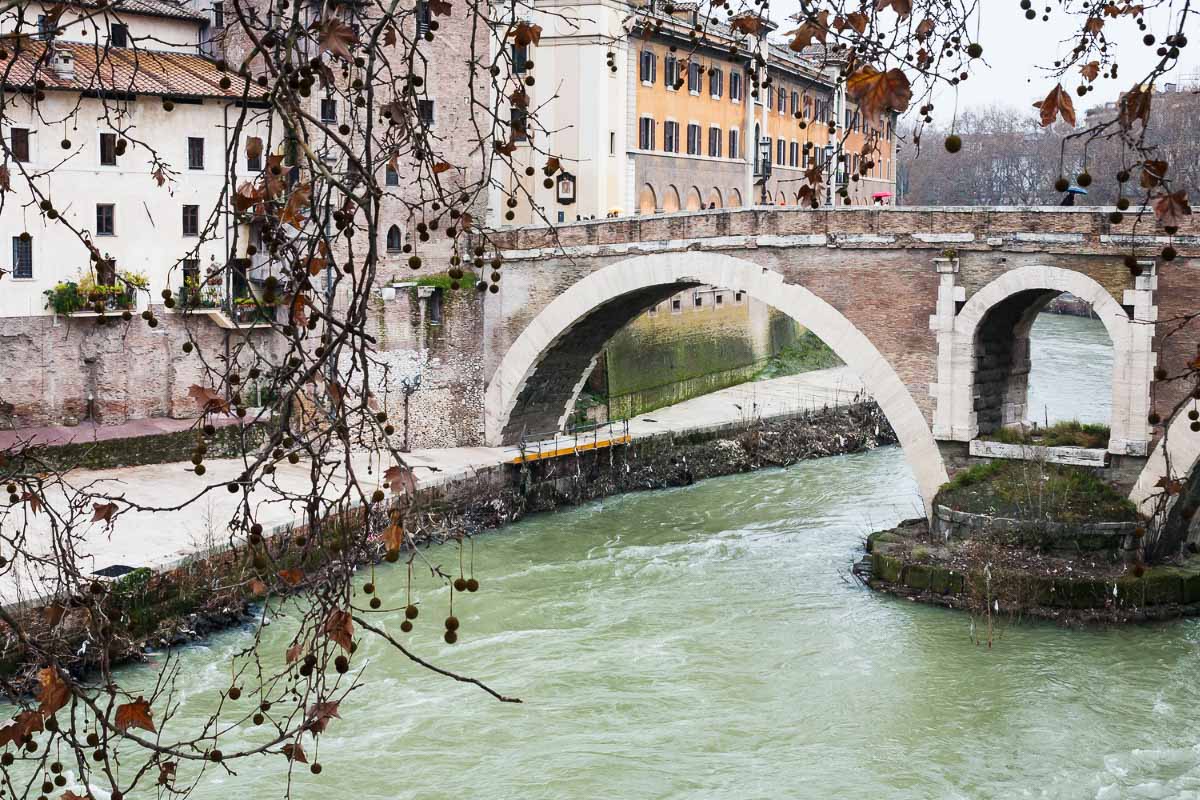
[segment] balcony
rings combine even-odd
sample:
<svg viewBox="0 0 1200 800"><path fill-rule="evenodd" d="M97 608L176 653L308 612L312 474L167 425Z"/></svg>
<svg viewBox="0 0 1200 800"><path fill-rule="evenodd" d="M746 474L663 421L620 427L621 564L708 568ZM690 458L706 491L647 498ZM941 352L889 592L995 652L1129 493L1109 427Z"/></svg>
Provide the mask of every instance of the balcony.
<svg viewBox="0 0 1200 800"><path fill-rule="evenodd" d="M271 327L275 317L276 306L266 304L250 294L231 296L225 293L221 287L186 284L175 290L175 313L197 314L209 317L218 327L225 329L263 329Z"/></svg>

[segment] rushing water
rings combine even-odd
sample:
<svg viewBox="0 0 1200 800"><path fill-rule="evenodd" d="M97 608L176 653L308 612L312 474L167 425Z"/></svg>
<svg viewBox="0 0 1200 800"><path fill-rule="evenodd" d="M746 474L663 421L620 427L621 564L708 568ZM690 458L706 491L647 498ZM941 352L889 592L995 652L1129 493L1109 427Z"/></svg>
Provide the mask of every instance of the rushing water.
<svg viewBox="0 0 1200 800"><path fill-rule="evenodd" d="M1194 725L1200 694L1200 625L1193 623L1076 632L1036 623L1005 627L992 649L973 643L968 616L875 594L858 587L846 574L867 531L918 514L915 486L899 448L808 462L790 468L715 479L688 488L629 495L530 519L476 540L474 561L483 589L456 604L463 638L449 647L437 636L447 592L425 584L413 647L439 664L480 678L524 704L499 704L476 689L424 672L369 637L354 660L366 679L319 744L323 775L297 774L295 797L527 800L685 798L1147 798L1200 796L1200 734ZM185 653L186 693L176 724L186 727L211 713L229 678L226 656L247 642L245 632L230 632ZM230 777L209 771L197 787L200 798L278 797L284 761L277 756ZM375 577L386 598L401 594L402 570L385 567ZM266 652L282 653L290 624L283 618L266 630ZM1052 318L1047 324L1081 333L1091 322ZM435 562L455 563L455 549L430 550ZM1087 347L1074 364L1096 364ZM400 617L387 614L383 623L397 632ZM1036 386L1049 403L1055 392Z"/></svg>

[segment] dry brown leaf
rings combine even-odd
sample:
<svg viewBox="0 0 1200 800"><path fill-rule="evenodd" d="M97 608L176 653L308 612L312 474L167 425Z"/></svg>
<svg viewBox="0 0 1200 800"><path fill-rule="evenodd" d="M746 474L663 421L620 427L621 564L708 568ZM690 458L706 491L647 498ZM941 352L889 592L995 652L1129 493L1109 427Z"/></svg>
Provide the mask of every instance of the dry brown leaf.
<svg viewBox="0 0 1200 800"><path fill-rule="evenodd" d="M384 33L383 42L384 46L392 46L396 44L398 40L398 34L394 25L389 24L385 29Z"/></svg>
<svg viewBox="0 0 1200 800"><path fill-rule="evenodd" d="M188 391L188 396L196 401L203 414L230 413L229 401L212 389L198 385L192 385Z"/></svg>
<svg viewBox="0 0 1200 800"><path fill-rule="evenodd" d="M1097 61L1092 61L1080 66L1080 74L1089 82L1093 82L1098 78L1100 71L1100 63Z"/></svg>
<svg viewBox="0 0 1200 800"><path fill-rule="evenodd" d="M446 0L429 0L429 7L432 13L437 16L450 16L452 11L452 4Z"/></svg>
<svg viewBox="0 0 1200 800"><path fill-rule="evenodd" d="M340 719L339 706L337 702L330 701L328 702L318 702L309 708L307 716L308 723L310 728L318 732L323 732L326 728L329 721L334 718Z"/></svg>
<svg viewBox="0 0 1200 800"><path fill-rule="evenodd" d="M1094 36L1098 36L1104 26L1105 20L1100 17L1094 16L1088 18L1083 27L1085 32Z"/></svg>
<svg viewBox="0 0 1200 800"><path fill-rule="evenodd" d="M881 11L889 7L893 9L901 20L911 15L912 9L912 4L911 0L876 0L875 7L876 11Z"/></svg>
<svg viewBox="0 0 1200 800"><path fill-rule="evenodd" d="M1142 188L1150 189L1159 185L1165 178L1168 168L1167 162L1160 160L1147 160L1142 163L1142 168L1139 181Z"/></svg>
<svg viewBox="0 0 1200 800"><path fill-rule="evenodd" d="M45 717L53 714L67 703L70 697L70 689L57 670L51 666L40 670L37 674L39 685L37 696L39 703L39 710Z"/></svg>
<svg viewBox="0 0 1200 800"><path fill-rule="evenodd" d="M329 638L349 653L352 649L354 628L351 614L343 609L331 609L325 620L324 631Z"/></svg>
<svg viewBox="0 0 1200 800"><path fill-rule="evenodd" d="M319 24L318 35L318 53L330 52L335 56L346 61L354 60L350 49L358 43L358 34L352 27L335 16L330 16Z"/></svg>
<svg viewBox="0 0 1200 800"><path fill-rule="evenodd" d="M1166 227L1177 227L1182 225L1184 217L1192 214L1186 190L1180 190L1173 193L1164 192L1156 196L1153 201L1153 208L1159 223Z"/></svg>
<svg viewBox="0 0 1200 800"><path fill-rule="evenodd" d="M297 642L290 647L286 652L286 662L290 664L298 659L303 650L301 643Z"/></svg>
<svg viewBox="0 0 1200 800"><path fill-rule="evenodd" d="M404 543L404 530L402 525L398 523L394 523L385 528L383 535L383 540L388 551L399 551L402 547Z"/></svg>
<svg viewBox="0 0 1200 800"><path fill-rule="evenodd" d="M309 763L306 754L300 742L285 744L282 748L283 754L291 761L305 764Z"/></svg>
<svg viewBox="0 0 1200 800"><path fill-rule="evenodd" d="M451 169L452 165L444 161L436 163L432 166L432 173L436 175L447 171Z"/></svg>
<svg viewBox="0 0 1200 800"><path fill-rule="evenodd" d="M1120 97L1118 104L1118 120L1121 127L1127 131L1132 128L1134 121L1140 120L1144 129L1149 124L1152 91L1138 84Z"/></svg>
<svg viewBox="0 0 1200 800"><path fill-rule="evenodd" d="M115 717L115 725L122 733L132 727L138 728L152 732L156 731L151 715L150 703L140 696L134 701L117 707Z"/></svg>
<svg viewBox="0 0 1200 800"><path fill-rule="evenodd" d="M1047 127L1053 124L1061 114L1062 119L1072 126L1076 125L1076 115L1069 93L1064 90L1060 83L1050 92L1045 99L1034 103L1033 107L1041 109L1040 119L1042 127Z"/></svg>
<svg viewBox="0 0 1200 800"><path fill-rule="evenodd" d="M261 580L256 577L249 582L249 589L252 594L257 597L262 597L266 595L268 591L267 585Z"/></svg>
<svg viewBox="0 0 1200 800"><path fill-rule="evenodd" d="M763 27L763 20L758 16L747 12L736 17L730 21L730 27L734 33L745 35L758 35Z"/></svg>
<svg viewBox="0 0 1200 800"><path fill-rule="evenodd" d="M395 465L385 470L384 477L385 483L392 492L398 494L416 494L416 485L414 473L410 468L400 465Z"/></svg>
<svg viewBox="0 0 1200 800"><path fill-rule="evenodd" d="M525 47L531 44L536 45L540 43L540 38L542 30L541 26L532 23L527 21L521 21L510 27L507 36L513 38L515 44L519 47Z"/></svg>
<svg viewBox="0 0 1200 800"><path fill-rule="evenodd" d="M118 507L115 503L93 503L94 512L91 522L103 521L108 524L111 524L112 518Z"/></svg>
<svg viewBox="0 0 1200 800"><path fill-rule="evenodd" d="M828 22L829 10L823 10L808 19L798 28L785 35L793 36L788 47L795 52L801 52L809 46L815 40L823 44L827 42L827 38L830 30Z"/></svg>
<svg viewBox="0 0 1200 800"><path fill-rule="evenodd" d="M869 117L888 111L903 113L908 107L912 94L908 78L898 67L882 73L869 65L863 65L847 79L846 86L847 95L858 104L859 108Z"/></svg>
<svg viewBox="0 0 1200 800"><path fill-rule="evenodd" d="M302 570L298 568L289 568L277 572L280 579L290 586L297 586L304 580L304 574Z"/></svg>
<svg viewBox="0 0 1200 800"><path fill-rule="evenodd" d="M8 191L11 191L10 172L7 165L0 166L0 193Z"/></svg>
<svg viewBox="0 0 1200 800"><path fill-rule="evenodd" d="M33 492L27 491L22 494L20 499L24 502L28 504L30 511L35 514L39 513L43 509L43 504L40 496Z"/></svg>

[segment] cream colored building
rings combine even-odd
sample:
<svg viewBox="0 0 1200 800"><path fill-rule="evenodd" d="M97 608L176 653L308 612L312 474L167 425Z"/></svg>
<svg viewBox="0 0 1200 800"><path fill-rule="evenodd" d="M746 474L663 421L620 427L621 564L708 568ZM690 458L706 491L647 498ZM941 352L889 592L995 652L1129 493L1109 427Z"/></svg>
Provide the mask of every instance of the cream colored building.
<svg viewBox="0 0 1200 800"><path fill-rule="evenodd" d="M892 118L863 119L838 82L839 61L793 52L770 38L739 35L730 26L702 16L694 3L674 3L669 10L613 0L565 4L537 2L526 22L541 27L540 42L523 49L504 39L501 57L512 69L502 92L510 98L519 86L528 98L529 114L510 108L511 130L517 131L511 169L501 162L495 166L490 221L497 226L763 204L796 205L806 166L838 159L834 188L845 185L852 205L866 205L894 190L894 128ZM563 170L549 179L542 170L550 156L559 157ZM866 142L877 145L870 163L861 155ZM764 182L762 161L770 161L770 175ZM755 53L766 66L754 74ZM497 29L504 32L512 21L500 19Z"/></svg>

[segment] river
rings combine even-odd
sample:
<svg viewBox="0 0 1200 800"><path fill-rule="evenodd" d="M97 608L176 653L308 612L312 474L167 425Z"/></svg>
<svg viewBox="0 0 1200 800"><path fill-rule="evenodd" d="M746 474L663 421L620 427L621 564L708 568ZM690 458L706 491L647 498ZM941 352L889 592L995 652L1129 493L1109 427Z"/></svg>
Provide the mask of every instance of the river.
<svg viewBox="0 0 1200 800"><path fill-rule="evenodd" d="M1099 798L1199 796L1200 734L1193 723L1200 700L1200 624L1192 622L1109 630L1065 630L1042 624L1005 625L992 648L972 642L969 616L867 592L847 574L867 532L918 513L915 484L898 448L707 481L687 488L623 496L521 522L475 543L475 566L483 588L455 605L463 627L458 645L446 646L437 635L448 597L428 580L419 584L423 611L411 643L436 663L480 678L525 704L499 704L478 690L422 671L372 639L365 639L354 668L367 667L366 680L320 742L321 775L296 774L295 797L527 800L688 798L720 800L791 798ZM1074 334L1046 343L1036 329L1034 387L1053 414L1069 388L1061 364L1097 365L1092 348L1105 334L1095 321L1051 317L1044 324ZM185 728L209 714L230 677L225 657L246 644L246 632L233 631L185 651L186 687L176 724ZM200 779L197 798L280 797L284 760L277 756L225 776L211 770ZM264 648L278 657L287 645L289 624L282 619L268 628ZM400 595L403 570L385 567L375 577L385 598ZM1044 384L1046 353L1058 358L1053 387ZM452 564L457 553L449 547L429 551L433 560ZM401 619L389 614L383 621L395 632Z"/></svg>

